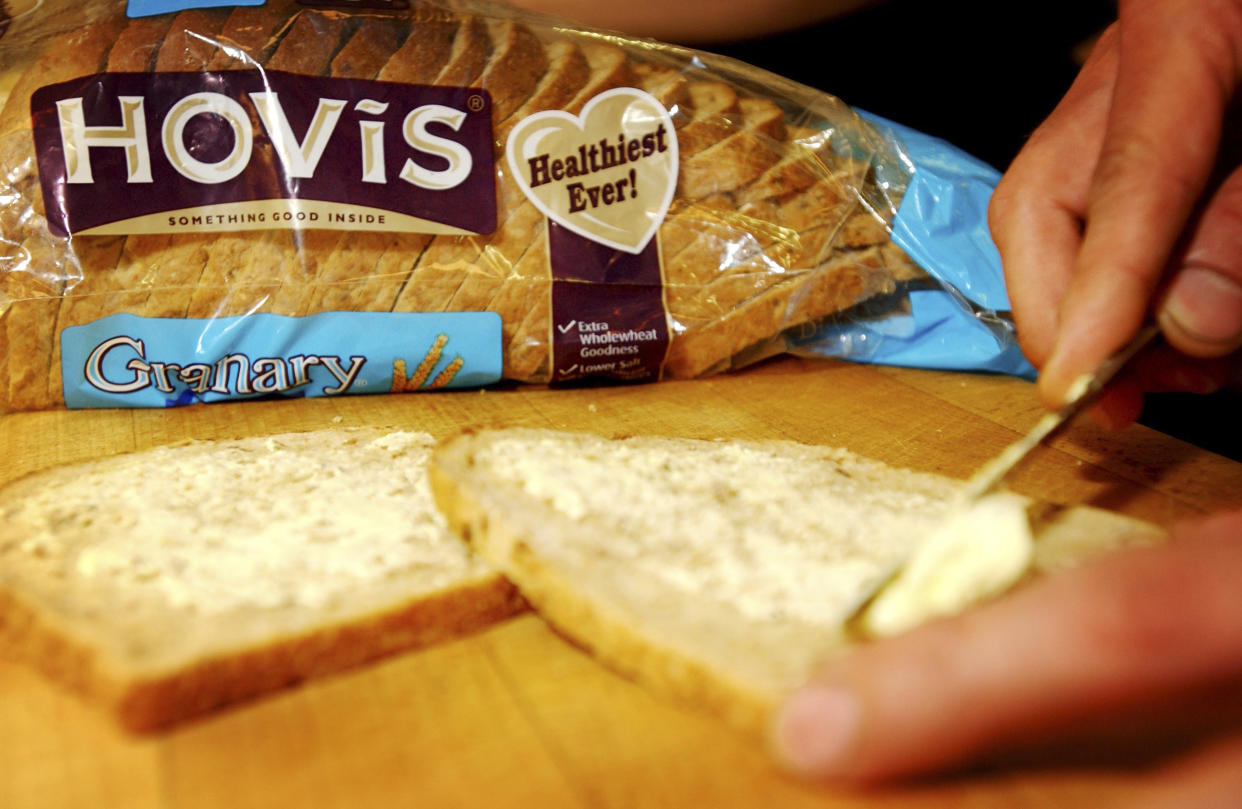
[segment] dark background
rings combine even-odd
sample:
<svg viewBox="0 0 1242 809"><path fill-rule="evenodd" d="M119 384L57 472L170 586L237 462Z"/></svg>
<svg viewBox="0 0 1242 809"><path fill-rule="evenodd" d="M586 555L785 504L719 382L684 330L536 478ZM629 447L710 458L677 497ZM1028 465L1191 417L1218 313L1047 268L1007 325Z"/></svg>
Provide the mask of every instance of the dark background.
<svg viewBox="0 0 1242 809"><path fill-rule="evenodd" d="M707 44L704 49L732 56L836 95L849 104L944 139L1003 170L1039 122L1052 110L1076 75L1084 50L1115 15L1112 0L1060 1L1024 4L982 0L891 0L876 7L806 29L752 41ZM1210 397L1174 394L1148 395L1142 423L1237 460L1242 460L1242 432L1234 421L1242 411L1242 395L1228 391Z"/></svg>

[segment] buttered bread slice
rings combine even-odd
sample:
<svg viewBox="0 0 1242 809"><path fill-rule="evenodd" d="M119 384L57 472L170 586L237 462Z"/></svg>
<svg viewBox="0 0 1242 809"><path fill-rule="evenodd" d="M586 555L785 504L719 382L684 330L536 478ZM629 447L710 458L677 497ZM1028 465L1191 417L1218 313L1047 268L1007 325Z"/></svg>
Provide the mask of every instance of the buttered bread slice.
<svg viewBox="0 0 1242 809"><path fill-rule="evenodd" d="M844 624L863 595L945 517L961 484L947 478L890 467L843 450L784 442L707 441L646 437L612 440L592 435L535 430L497 430L463 435L442 445L432 458L431 485L451 527L512 580L539 614L614 669L676 699L711 712L748 731L762 732L777 701L851 641ZM1089 508L1064 509L1029 503L1027 509L1034 535L1033 572L1045 571L1127 542L1150 541L1160 535L1152 525Z"/></svg>
<svg viewBox="0 0 1242 809"><path fill-rule="evenodd" d="M0 490L0 655L22 659L106 706L131 730L150 730L305 679L331 673L384 655L462 635L524 608L510 584L450 535L431 498L425 470L433 439L424 433L368 429L323 431L170 446L52 469L22 479Z"/></svg>

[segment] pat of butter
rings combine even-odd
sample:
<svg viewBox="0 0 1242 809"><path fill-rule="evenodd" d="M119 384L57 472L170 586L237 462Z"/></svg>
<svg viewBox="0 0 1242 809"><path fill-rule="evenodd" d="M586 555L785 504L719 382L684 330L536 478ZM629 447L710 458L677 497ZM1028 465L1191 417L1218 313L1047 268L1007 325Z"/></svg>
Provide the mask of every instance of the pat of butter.
<svg viewBox="0 0 1242 809"><path fill-rule="evenodd" d="M981 498L968 506L954 508L940 525L922 541L898 574L879 594L861 618L862 628L873 636L885 636L900 633L932 618L957 612L971 604L1001 592L1017 581L1029 566L1033 553L1033 539L1026 511L1026 500L1012 493L994 493Z"/></svg>

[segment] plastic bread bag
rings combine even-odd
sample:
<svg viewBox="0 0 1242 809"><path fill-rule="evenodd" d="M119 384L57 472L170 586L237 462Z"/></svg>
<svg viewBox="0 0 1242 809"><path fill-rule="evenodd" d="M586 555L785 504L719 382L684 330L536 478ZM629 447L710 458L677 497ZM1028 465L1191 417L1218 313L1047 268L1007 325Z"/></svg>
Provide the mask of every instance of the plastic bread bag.
<svg viewBox="0 0 1242 809"><path fill-rule="evenodd" d="M739 63L691 50L589 30L482 2L339 3L283 0L217 7L167 0L130 2L32 0L0 37L0 75L8 92L0 119L0 408L155 407L230 399L432 390L497 382L583 384L691 378L735 368L778 351L800 351L870 361L912 361L933 332L941 367L996 367L956 343L981 345L996 358L1018 356L1003 316L1003 283L977 280L954 246L960 201L926 186L897 127L865 118L835 98ZM953 315L928 328L924 292ZM907 225L912 201L924 224Z"/></svg>
<svg viewBox="0 0 1242 809"><path fill-rule="evenodd" d="M987 229L987 204L1001 175L992 167L948 143L868 113L860 112L884 137L896 144L904 164L891 181L904 191L889 198L900 200L899 208L891 211L891 239L928 272L928 277L903 284L897 293L865 301L857 311L810 324L787 334L782 350L815 356L838 356L856 361L944 370L993 372L1032 378L1037 374L1018 347L998 252ZM891 169L881 164L877 169L882 175Z"/></svg>

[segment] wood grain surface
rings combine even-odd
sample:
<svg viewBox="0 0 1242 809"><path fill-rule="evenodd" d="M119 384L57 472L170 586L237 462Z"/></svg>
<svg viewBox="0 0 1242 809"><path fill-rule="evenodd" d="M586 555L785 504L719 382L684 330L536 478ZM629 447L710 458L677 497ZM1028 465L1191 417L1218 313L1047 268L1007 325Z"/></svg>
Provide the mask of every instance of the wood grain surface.
<svg viewBox="0 0 1242 809"><path fill-rule="evenodd" d="M128 737L95 709L21 666L0 662L0 805L3 809L253 807L582 807L1088 807L1123 805L1154 775L1151 761L1085 759L1063 750L1051 764L994 767L930 783L856 792L802 784L778 772L759 745L706 718L664 701L611 674L528 613L468 638L292 688L152 737ZM369 423L424 430L440 436L476 426L538 426L621 434L790 439L840 446L892 464L965 478L1041 415L1032 386L1020 380L784 358L744 371L692 382L569 390L534 388L213 405L164 410L18 413L0 417L0 484L43 467L193 438L229 437ZM1167 525L1190 515L1242 505L1242 466L1139 426L1113 434L1079 423L1039 451L1013 475L1012 489L1058 503L1090 503Z"/></svg>

